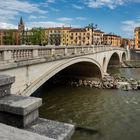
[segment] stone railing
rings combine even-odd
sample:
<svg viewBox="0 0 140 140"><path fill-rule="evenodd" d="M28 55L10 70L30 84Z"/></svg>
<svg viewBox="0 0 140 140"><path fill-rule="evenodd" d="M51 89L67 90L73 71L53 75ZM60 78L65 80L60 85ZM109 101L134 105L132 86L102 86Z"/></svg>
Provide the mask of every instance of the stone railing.
<svg viewBox="0 0 140 140"><path fill-rule="evenodd" d="M92 45L93 46L0 46L0 62L5 61L17 61L30 59L46 57L59 56L63 56L80 55L80 54L82 55L92 53L96 53L104 51L117 50L126 50L126 49L118 47L113 47L101 45L100 46L96 46Z"/></svg>

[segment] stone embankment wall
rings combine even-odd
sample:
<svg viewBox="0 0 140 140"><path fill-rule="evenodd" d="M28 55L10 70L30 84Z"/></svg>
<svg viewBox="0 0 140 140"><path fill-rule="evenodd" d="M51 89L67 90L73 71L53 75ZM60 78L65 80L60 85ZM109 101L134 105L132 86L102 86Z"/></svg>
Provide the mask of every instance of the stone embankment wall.
<svg viewBox="0 0 140 140"><path fill-rule="evenodd" d="M12 95L11 92L11 86L14 82L16 78L12 77L3 75L1 76L0 77L0 139L5 140L24 140L24 139L29 140L33 140L37 139L40 140L69 140L74 132L74 125L58 122L53 121L39 118L39 114L38 110L39 108L42 104L42 99L33 97L22 96ZM23 128L21 129L16 129L18 128ZM13 126L15 127L10 127Z"/></svg>

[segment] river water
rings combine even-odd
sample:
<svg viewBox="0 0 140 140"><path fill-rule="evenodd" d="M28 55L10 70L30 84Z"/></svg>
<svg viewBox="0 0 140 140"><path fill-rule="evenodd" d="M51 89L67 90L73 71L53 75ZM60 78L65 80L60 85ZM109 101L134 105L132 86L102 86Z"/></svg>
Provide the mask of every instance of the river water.
<svg viewBox="0 0 140 140"><path fill-rule="evenodd" d="M40 109L40 116L44 118L66 122L82 126L83 127L87 127L94 130L97 130L97 133L94 134L82 131L76 131L71 140L140 140L140 91L126 91L110 89L100 89L85 87L58 86L46 86L42 91L43 105ZM110 73L119 73L126 77L131 77L136 79L140 79L140 68L135 69L125 68L114 68L110 69Z"/></svg>

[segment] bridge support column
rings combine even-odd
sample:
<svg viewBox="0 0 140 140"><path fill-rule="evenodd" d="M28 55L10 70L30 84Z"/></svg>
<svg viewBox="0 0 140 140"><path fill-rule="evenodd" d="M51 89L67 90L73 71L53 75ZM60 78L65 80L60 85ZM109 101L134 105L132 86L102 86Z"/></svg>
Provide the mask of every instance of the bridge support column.
<svg viewBox="0 0 140 140"><path fill-rule="evenodd" d="M38 49L34 49L36 50L33 50L33 58L39 57L38 56Z"/></svg>
<svg viewBox="0 0 140 140"><path fill-rule="evenodd" d="M92 48L92 52L94 53L94 45Z"/></svg>
<svg viewBox="0 0 140 140"><path fill-rule="evenodd" d="M3 53L3 57L4 61L10 61L12 57L12 54L10 50L5 51Z"/></svg>
<svg viewBox="0 0 140 140"><path fill-rule="evenodd" d="M67 55L67 48L65 48L64 53L64 55Z"/></svg>
<svg viewBox="0 0 140 140"><path fill-rule="evenodd" d="M81 51L84 52L84 48L82 46Z"/></svg>
<svg viewBox="0 0 140 140"><path fill-rule="evenodd" d="M77 50L78 49L74 48L74 54L77 54Z"/></svg>
<svg viewBox="0 0 140 140"><path fill-rule="evenodd" d="M51 54L52 56L55 55L55 49L52 48L51 50Z"/></svg>

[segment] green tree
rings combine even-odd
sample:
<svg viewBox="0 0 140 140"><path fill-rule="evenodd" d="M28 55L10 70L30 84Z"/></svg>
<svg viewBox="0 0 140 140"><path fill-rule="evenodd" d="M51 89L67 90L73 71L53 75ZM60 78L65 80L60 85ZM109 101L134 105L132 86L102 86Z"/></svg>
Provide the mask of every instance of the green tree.
<svg viewBox="0 0 140 140"><path fill-rule="evenodd" d="M33 28L32 30L28 31L25 38L27 38L27 44L36 45L40 45L41 43L42 37L41 39L42 36L41 35L42 29L38 28Z"/></svg>
<svg viewBox="0 0 140 140"><path fill-rule="evenodd" d="M14 45L15 43L15 39L13 35L14 35L13 32L14 31L9 30L5 32L4 40L4 44L7 45Z"/></svg>

